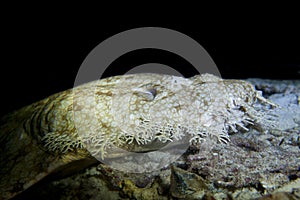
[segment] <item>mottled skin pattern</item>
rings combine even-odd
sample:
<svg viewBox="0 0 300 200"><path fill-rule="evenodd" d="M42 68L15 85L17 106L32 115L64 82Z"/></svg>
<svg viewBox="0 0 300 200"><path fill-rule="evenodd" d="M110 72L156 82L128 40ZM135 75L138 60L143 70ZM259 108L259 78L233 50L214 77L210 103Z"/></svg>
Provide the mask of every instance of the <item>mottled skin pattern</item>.
<svg viewBox="0 0 300 200"><path fill-rule="evenodd" d="M153 74L136 74L112 77L89 83L51 96L43 100L23 108L6 116L1 120L0 129L1 156L0 161L0 192L3 199L10 198L23 191L44 178L48 175L65 170L65 166L75 162L77 166L85 167L96 161L93 157L105 158L110 157L117 157L122 155L107 153L112 146L116 145L131 151L154 150L160 148L158 144L181 140L183 136L189 135L191 144L200 144L210 137L221 143L226 143L230 142L229 133L236 132L240 129L248 130L247 125L272 124L263 118L263 113L257 112L253 106L257 99L261 102L274 106L271 102L262 97L251 84L240 80L224 80L209 74L198 75L188 79L173 76Z"/></svg>

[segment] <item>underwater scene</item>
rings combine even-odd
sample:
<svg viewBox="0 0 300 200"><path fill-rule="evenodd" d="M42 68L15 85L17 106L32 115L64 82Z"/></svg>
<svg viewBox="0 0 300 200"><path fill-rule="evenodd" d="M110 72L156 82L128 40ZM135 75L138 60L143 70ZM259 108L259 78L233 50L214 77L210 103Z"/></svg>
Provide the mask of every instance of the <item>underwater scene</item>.
<svg viewBox="0 0 300 200"><path fill-rule="evenodd" d="M98 22L90 27L77 21L73 26L60 18L54 23L35 23L24 16L11 27L2 28L5 36L1 46L4 50L3 63L8 63L0 68L1 79L0 140L0 200L40 199L45 200L88 200L92 199L107 200L289 200L300 199L300 35L294 28L299 19L291 27L283 28L278 24L284 20L275 20L273 30L268 19L259 29L256 23L239 22L231 27L229 21L224 22L224 28L214 23L215 30L206 27L198 20L191 26L179 22L167 23L165 28L134 24L126 26L118 23L107 25ZM283 29L284 35L278 31Z"/></svg>
<svg viewBox="0 0 300 200"><path fill-rule="evenodd" d="M253 78L245 80L225 79L209 74L202 74L188 78L166 75L147 73L115 76L88 83L59 93L4 116L1 122L1 174L0 179L1 199L221 199L299 199L300 193L299 165L300 161L300 97L300 80L287 80L283 81Z"/></svg>

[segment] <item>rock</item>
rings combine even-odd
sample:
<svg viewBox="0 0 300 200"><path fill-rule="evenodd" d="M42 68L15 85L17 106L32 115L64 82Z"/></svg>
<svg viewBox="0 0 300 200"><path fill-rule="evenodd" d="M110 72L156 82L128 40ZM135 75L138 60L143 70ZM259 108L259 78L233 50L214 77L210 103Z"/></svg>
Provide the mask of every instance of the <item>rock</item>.
<svg viewBox="0 0 300 200"><path fill-rule="evenodd" d="M189 172L174 166L171 166L171 178L170 193L172 197L175 197L179 199L190 199L188 200L197 199L204 199L205 196L212 196L209 194L208 187L206 184L204 179L194 173Z"/></svg>

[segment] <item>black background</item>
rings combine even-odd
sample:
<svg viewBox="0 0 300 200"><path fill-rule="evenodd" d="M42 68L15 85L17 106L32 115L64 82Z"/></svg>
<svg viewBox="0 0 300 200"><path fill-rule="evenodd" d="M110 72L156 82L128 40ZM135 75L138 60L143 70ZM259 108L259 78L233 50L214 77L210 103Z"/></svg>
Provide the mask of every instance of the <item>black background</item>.
<svg viewBox="0 0 300 200"><path fill-rule="evenodd" d="M300 34L296 24L298 19L292 21L279 19L270 17L264 20L253 21L237 20L218 20L211 22L204 20L187 20L146 21L139 22L132 20L124 22L117 20L109 22L101 17L93 21L74 19L70 17L63 18L45 17L38 15L29 16L21 15L15 19L11 18L2 24L1 51L1 79L2 93L1 114L14 110L39 100L57 92L73 87L77 71L85 58L91 50L104 40L113 35L129 29L148 26L164 27L179 31L193 38L205 48L219 68L223 78L231 78L240 79L255 77L273 79L299 79L300 75ZM158 62L179 68L185 76L193 76L194 72L185 60L175 55L153 50L146 50L130 53L115 61L111 66L118 66L125 69L148 62ZM108 70L104 76L118 75L120 71Z"/></svg>

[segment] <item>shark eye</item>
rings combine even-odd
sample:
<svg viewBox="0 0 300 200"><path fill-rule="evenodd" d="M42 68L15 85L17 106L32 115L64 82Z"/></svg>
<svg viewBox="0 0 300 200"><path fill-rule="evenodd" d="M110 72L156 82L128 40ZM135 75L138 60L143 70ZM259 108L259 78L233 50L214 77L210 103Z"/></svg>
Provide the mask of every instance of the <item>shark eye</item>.
<svg viewBox="0 0 300 200"><path fill-rule="evenodd" d="M147 91L152 94L154 100L154 98L155 98L157 94L157 90L153 88L152 89L148 89Z"/></svg>
<svg viewBox="0 0 300 200"><path fill-rule="evenodd" d="M135 92L137 95L142 97L148 100L149 101L155 100L153 99L155 98L157 94L157 90L154 88L150 88L152 89L140 90L135 90Z"/></svg>

